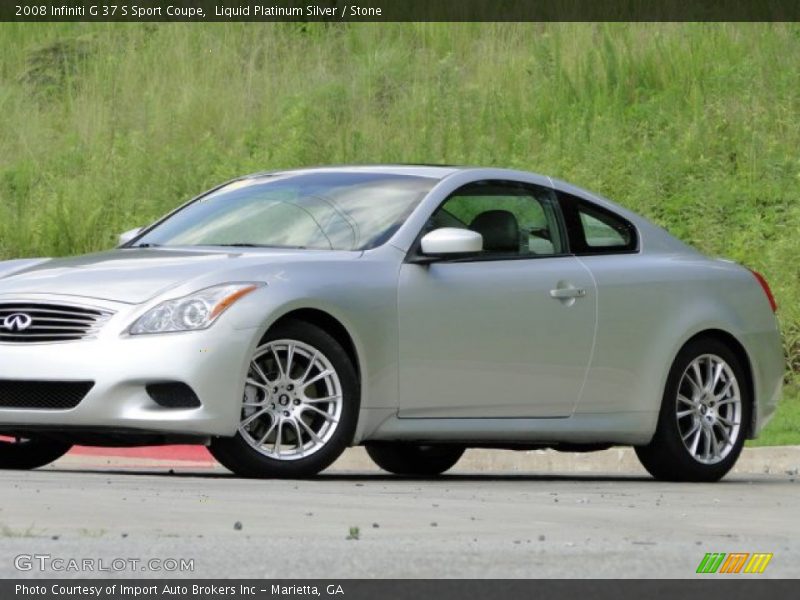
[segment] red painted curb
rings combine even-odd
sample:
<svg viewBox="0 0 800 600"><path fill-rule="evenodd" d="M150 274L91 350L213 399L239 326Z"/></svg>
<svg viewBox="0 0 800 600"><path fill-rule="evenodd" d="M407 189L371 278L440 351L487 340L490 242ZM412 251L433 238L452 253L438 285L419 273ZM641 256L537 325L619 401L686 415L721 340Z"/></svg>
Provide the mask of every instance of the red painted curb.
<svg viewBox="0 0 800 600"><path fill-rule="evenodd" d="M212 463L216 462L204 446L196 445L189 446L185 445L173 445L171 446L156 446L125 448L90 447L82 446L76 446L71 450L70 454L97 456L107 456L150 459L170 461L184 461Z"/></svg>

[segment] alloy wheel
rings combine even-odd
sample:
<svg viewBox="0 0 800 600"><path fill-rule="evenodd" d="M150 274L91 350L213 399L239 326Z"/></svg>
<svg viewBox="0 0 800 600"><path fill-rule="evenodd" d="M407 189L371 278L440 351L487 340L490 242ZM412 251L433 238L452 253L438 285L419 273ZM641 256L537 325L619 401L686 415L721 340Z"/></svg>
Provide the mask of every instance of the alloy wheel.
<svg viewBox="0 0 800 600"><path fill-rule="evenodd" d="M719 356L712 354L704 354L697 357L689 363L680 380L676 401L676 415L678 428L683 444L693 458L700 463L709 465L721 462L733 449L740 435L742 414L742 400L738 381L731 366Z"/></svg>
<svg viewBox="0 0 800 600"><path fill-rule="evenodd" d="M341 419L343 396L340 378L330 361L321 351L306 343L289 339L278 339L259 346L251 360L245 387L239 433L248 444L262 455L279 461L290 461L308 457L323 448L335 433Z"/></svg>

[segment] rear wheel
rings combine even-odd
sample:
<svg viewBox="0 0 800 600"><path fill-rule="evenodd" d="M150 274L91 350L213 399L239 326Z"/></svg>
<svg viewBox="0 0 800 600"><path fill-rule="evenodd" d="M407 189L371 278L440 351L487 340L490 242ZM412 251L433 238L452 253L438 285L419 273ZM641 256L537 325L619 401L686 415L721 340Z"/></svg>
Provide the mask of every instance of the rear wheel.
<svg viewBox="0 0 800 600"><path fill-rule="evenodd" d="M43 438L34 438L0 437L0 469L27 470L38 468L53 462L67 453L71 449L71 444L51 440Z"/></svg>
<svg viewBox="0 0 800 600"><path fill-rule="evenodd" d="M420 445L400 443L374 443L365 445L367 452L370 457L380 468L391 473L399 475L430 476L440 475L454 466L466 450L462 446L440 445Z"/></svg>
<svg viewBox="0 0 800 600"><path fill-rule="evenodd" d="M655 435L648 445L636 448L636 453L644 467L656 478L662 480L708 482L719 480L733 467L743 448L747 425L750 421L752 402L746 381L746 375L738 358L725 344L715 339L698 339L687 344L678 355L669 374Z"/></svg>
<svg viewBox="0 0 800 600"><path fill-rule="evenodd" d="M339 343L322 329L305 322L291 321L280 325L268 333L253 355L245 384L238 432L234 438L216 438L210 445L211 454L223 465L238 475L249 477L303 477L317 474L335 461L350 443L354 435L359 406L359 386L355 370L347 354Z"/></svg>

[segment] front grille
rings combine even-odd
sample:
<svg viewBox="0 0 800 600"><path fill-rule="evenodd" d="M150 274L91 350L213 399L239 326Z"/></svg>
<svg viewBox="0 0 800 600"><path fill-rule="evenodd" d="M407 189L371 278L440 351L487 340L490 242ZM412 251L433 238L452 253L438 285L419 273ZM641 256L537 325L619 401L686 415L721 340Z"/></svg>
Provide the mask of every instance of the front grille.
<svg viewBox="0 0 800 600"><path fill-rule="evenodd" d="M0 343L26 343L71 341L92 338L114 313L95 308L56 304L22 303L0 303Z"/></svg>
<svg viewBox="0 0 800 600"><path fill-rule="evenodd" d="M37 409L70 409L76 407L84 398L94 386L94 382L88 381L40 381L0 380L0 408Z"/></svg>

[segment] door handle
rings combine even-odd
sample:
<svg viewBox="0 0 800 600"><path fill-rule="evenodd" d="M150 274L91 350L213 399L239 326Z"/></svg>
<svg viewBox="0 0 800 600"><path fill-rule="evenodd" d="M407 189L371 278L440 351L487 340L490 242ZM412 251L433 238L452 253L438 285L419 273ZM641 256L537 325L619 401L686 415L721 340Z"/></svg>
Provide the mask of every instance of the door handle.
<svg viewBox="0 0 800 600"><path fill-rule="evenodd" d="M582 288L558 288L556 289L550 290L550 296L555 299L570 299L581 298L586 296L586 290Z"/></svg>

